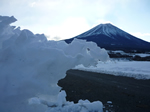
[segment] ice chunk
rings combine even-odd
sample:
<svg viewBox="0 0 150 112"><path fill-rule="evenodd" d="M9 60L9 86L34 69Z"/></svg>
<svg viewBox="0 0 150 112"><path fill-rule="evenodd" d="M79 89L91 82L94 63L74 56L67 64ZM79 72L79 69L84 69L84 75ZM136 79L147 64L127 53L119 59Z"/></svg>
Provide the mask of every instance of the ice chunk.
<svg viewBox="0 0 150 112"><path fill-rule="evenodd" d="M58 106L63 106L64 103L65 105L66 101L66 92L65 91L61 91L58 95L58 99L57 100Z"/></svg>

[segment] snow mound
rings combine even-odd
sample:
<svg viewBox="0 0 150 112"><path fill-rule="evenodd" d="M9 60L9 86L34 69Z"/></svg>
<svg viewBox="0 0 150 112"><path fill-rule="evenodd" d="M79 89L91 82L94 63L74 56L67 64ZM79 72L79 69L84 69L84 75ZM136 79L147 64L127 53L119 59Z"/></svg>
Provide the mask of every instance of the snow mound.
<svg viewBox="0 0 150 112"><path fill-rule="evenodd" d="M49 106L48 107L48 108L46 112L96 112L94 111L98 112L102 112L103 110L102 111L102 106L103 106L101 102L99 101L92 102L92 103L87 100L79 100L77 104L73 104L75 103L73 102L66 101L65 96L66 98L66 94L65 91L61 91L58 95L58 98L56 103L48 102L43 101L36 97L34 98L29 99L29 103L32 104L39 104L43 103Z"/></svg>
<svg viewBox="0 0 150 112"><path fill-rule="evenodd" d="M71 44L67 44L63 41L48 41L46 37L42 34L34 34L28 30L23 30L21 31L19 27L15 28L16 27L9 25L17 20L13 17L8 17L0 16L0 46L1 44L0 51L0 93L1 97L0 98L0 112L45 112L61 111L68 112L74 112L78 111L86 112L90 111L91 112L97 111L102 112L102 106L101 102L95 102L91 103L88 101L84 101L80 100L78 104L74 104L73 102L66 102L66 95L64 91L60 92L61 88L57 85L58 81L66 76L66 71L76 66L77 65L82 64L87 67L88 66L95 66L98 60L107 61L109 57L106 50L98 48L95 43L82 40L75 39Z"/></svg>

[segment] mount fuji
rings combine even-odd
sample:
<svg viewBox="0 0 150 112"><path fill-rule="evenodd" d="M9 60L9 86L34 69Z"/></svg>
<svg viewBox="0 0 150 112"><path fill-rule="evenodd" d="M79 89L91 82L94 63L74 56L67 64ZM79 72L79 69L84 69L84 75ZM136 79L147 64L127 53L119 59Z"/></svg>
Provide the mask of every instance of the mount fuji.
<svg viewBox="0 0 150 112"><path fill-rule="evenodd" d="M87 40L88 41L92 41L96 43L97 43L98 46L104 48L108 50L118 50L131 51L135 50L140 51L150 51L150 43L141 39L138 38L124 31L109 23L105 24L100 24L93 28L79 35L69 39L64 40L68 43L70 43L74 38Z"/></svg>

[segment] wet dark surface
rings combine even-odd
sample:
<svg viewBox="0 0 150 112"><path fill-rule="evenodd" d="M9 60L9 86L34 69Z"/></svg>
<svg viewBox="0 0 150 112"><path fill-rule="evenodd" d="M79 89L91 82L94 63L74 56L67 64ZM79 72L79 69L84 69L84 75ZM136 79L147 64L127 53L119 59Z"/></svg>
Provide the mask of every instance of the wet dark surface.
<svg viewBox="0 0 150 112"><path fill-rule="evenodd" d="M119 76L115 76L106 74L89 72L82 71L76 70L69 70L66 77L58 82L58 85L62 87L62 89L66 91L67 95L67 100L70 101L78 102L79 99L83 99L83 100L87 99L92 102L92 101L96 101L98 100L102 102L104 106L105 106L104 111L108 110L111 112L150 112L150 80L139 80L132 78L125 77ZM108 101L110 101L113 103L109 104L108 105Z"/></svg>

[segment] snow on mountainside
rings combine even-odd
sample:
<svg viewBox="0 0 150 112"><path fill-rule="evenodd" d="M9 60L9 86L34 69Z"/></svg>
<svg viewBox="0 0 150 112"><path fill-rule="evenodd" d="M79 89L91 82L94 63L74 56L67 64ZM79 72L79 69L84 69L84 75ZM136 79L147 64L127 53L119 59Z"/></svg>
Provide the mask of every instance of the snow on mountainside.
<svg viewBox="0 0 150 112"><path fill-rule="evenodd" d="M64 40L68 43L70 43L74 38L83 39L88 41L92 41L96 43L100 47L102 47L109 50L122 50L126 51L135 50L150 51L150 43L133 36L130 34L124 31L109 23L105 24L100 24L93 28L77 36L70 39Z"/></svg>
<svg viewBox="0 0 150 112"><path fill-rule="evenodd" d="M105 24L100 24L88 31L82 34L77 36L77 38L89 36L102 34L106 35L111 38L115 39L116 38L112 35L116 35L125 36L125 38L130 39L130 38L127 34L127 33L114 26L109 23Z"/></svg>

